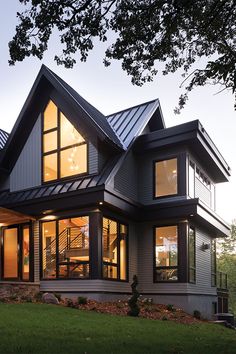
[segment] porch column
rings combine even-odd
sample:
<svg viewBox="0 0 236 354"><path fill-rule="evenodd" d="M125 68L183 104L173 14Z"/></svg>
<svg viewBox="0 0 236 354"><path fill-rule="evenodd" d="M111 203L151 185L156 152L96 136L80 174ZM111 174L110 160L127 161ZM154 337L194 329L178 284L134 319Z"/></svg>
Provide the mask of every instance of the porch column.
<svg viewBox="0 0 236 354"><path fill-rule="evenodd" d="M95 211L90 214L90 223L89 227L90 239L90 278L93 279L101 279L102 277L102 213L98 210L99 211Z"/></svg>

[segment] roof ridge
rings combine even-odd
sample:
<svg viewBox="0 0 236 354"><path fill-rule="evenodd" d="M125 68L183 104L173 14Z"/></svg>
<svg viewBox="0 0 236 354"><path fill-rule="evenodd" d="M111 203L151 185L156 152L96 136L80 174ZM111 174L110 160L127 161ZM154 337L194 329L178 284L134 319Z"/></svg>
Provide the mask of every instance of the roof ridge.
<svg viewBox="0 0 236 354"><path fill-rule="evenodd" d="M112 116L120 113L123 112L130 110L134 108L139 107L143 105L152 103L153 102L158 101L159 103L159 99L157 98L152 100L144 102L143 103L132 106L119 111L117 111L108 115L104 116L107 118L111 117Z"/></svg>

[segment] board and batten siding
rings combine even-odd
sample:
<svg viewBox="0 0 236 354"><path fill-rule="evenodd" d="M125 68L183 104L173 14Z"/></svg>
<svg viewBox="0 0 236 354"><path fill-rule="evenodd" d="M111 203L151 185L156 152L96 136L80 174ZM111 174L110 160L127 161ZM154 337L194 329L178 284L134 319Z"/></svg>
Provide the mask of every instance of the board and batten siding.
<svg viewBox="0 0 236 354"><path fill-rule="evenodd" d="M131 286L133 275L137 273L137 264L138 260L137 255L137 250L136 227L134 223L130 223L129 226L129 243L128 247L129 253L129 282L116 281L99 279L89 280L84 279L70 280L42 280L40 283L40 291L61 292L87 292L99 292L116 293L120 294L124 293L129 294L131 293Z"/></svg>
<svg viewBox="0 0 236 354"><path fill-rule="evenodd" d="M23 148L13 169L10 175L10 191L12 192L24 189L35 187L41 185L41 120L39 116Z"/></svg>
<svg viewBox="0 0 236 354"><path fill-rule="evenodd" d="M138 173L136 160L134 156L132 151L127 154L127 155L122 164L120 168L117 172L114 178L114 189L120 192L120 193L133 200L138 201Z"/></svg>
<svg viewBox="0 0 236 354"><path fill-rule="evenodd" d="M174 294L178 293L183 294L209 294L216 295L216 288L211 286L211 261L210 250L202 251L201 248L203 242L210 243L211 237L201 230L196 229L196 284L184 283L154 283L153 280L154 255L153 242L153 225L150 223L146 223L139 226L138 256L139 261L138 265L139 291L142 293L157 294Z"/></svg>
<svg viewBox="0 0 236 354"><path fill-rule="evenodd" d="M41 118L39 117L36 122L25 144L13 169L10 175L10 191L12 192L26 189L36 187L41 185ZM98 173L99 166L98 157L98 151L96 147L90 142L88 144L88 160L89 174L94 174Z"/></svg>

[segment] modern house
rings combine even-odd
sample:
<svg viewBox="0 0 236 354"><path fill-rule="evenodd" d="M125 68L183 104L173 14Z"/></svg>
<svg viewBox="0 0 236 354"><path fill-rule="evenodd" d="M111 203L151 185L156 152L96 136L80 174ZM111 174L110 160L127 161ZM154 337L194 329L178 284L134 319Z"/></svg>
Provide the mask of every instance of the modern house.
<svg viewBox="0 0 236 354"><path fill-rule="evenodd" d="M215 213L215 185L220 182L226 182L230 174L230 168L198 120L166 129L158 99L112 114L106 117L86 101L64 81L43 65L40 71L10 135L0 130L0 211L1 241L0 286L19 284L36 285L42 292L55 292L73 296L81 295L100 300L121 299L130 294L133 275L138 275L140 293L158 303L173 304L191 313L196 309L209 319L214 311L227 311L227 281L221 273L221 282L217 284L216 255L216 238L229 235L229 226Z"/></svg>

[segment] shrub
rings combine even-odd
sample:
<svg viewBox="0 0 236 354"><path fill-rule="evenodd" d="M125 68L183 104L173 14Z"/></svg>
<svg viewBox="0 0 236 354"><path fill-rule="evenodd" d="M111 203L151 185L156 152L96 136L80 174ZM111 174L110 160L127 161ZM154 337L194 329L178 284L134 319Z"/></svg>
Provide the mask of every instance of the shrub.
<svg viewBox="0 0 236 354"><path fill-rule="evenodd" d="M77 300L79 305L84 305L88 303L86 302L88 302L86 297L79 296Z"/></svg>
<svg viewBox="0 0 236 354"><path fill-rule="evenodd" d="M162 319L162 321L167 321L169 319L165 316L163 316Z"/></svg>
<svg viewBox="0 0 236 354"><path fill-rule="evenodd" d="M138 279L136 275L134 275L133 278L133 283L131 284L132 292L132 297L128 300L128 304L130 309L128 312L128 315L131 316L137 317L139 315L140 309L138 305L139 292L137 291Z"/></svg>
<svg viewBox="0 0 236 354"><path fill-rule="evenodd" d="M74 308L75 306L75 305L72 299L68 298L65 298L65 303L67 307L69 307Z"/></svg>
<svg viewBox="0 0 236 354"><path fill-rule="evenodd" d="M42 302L42 297L43 293L41 292L36 292L34 296L34 298L36 301L37 302Z"/></svg>
<svg viewBox="0 0 236 354"><path fill-rule="evenodd" d="M167 310L173 312L175 312L177 310L175 309L173 304L168 304L166 307Z"/></svg>
<svg viewBox="0 0 236 354"><path fill-rule="evenodd" d="M193 315L196 319L201 319L201 312L198 310L194 310Z"/></svg>

